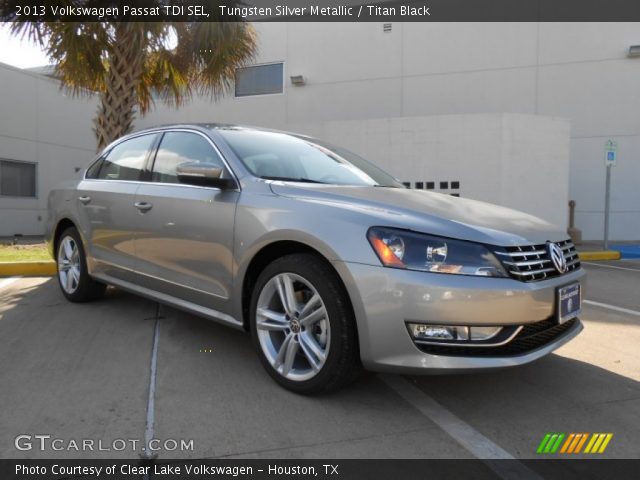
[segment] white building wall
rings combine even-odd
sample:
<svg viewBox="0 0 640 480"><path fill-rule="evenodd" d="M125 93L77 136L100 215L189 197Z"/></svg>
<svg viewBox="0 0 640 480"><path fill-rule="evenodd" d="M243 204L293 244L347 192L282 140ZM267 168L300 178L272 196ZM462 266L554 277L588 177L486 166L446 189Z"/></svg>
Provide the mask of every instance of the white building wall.
<svg viewBox="0 0 640 480"><path fill-rule="evenodd" d="M36 198L0 196L0 236L19 234L28 235L43 234L46 217L47 197L50 190L55 184L76 175L75 168L86 166L95 155L95 139L91 129L96 103L91 99L74 99L61 92L58 82L5 65L0 63L0 159L36 162Z"/></svg>
<svg viewBox="0 0 640 480"><path fill-rule="evenodd" d="M311 122L479 113L505 113L538 115L568 119L571 125L569 197L577 201L577 226L582 229L585 240L602 238L604 194L604 142L610 138L620 142L619 163L613 174L611 238L619 240L640 239L640 194L637 187L640 172L640 58L626 58L628 46L640 44L640 23L394 23L391 33L383 32L382 25L375 23L279 23L257 24L261 46L258 62L285 61L285 94L258 97L226 98L213 105L207 100L198 100L179 112L162 109L140 123L146 125L171 121L218 121L294 129ZM289 75L305 75L306 86L293 87L288 80ZM471 158L481 158L485 153L470 151ZM456 164L464 165L467 159L455 158ZM532 167L541 159L531 157ZM554 208L566 209L566 204Z"/></svg>
<svg viewBox="0 0 640 480"><path fill-rule="evenodd" d="M576 222L584 230L585 238L602 238L605 188L604 143L609 137L619 142L619 161L612 174L612 215L611 219L612 239L640 239L640 233L640 121L640 58L626 58L627 46L640 44L640 23L607 24L589 23L575 23L563 32L563 24L540 24L540 37L539 112L563 115L572 120L571 195L578 203Z"/></svg>
<svg viewBox="0 0 640 480"><path fill-rule="evenodd" d="M362 154L402 181L435 182L435 190L445 193L460 192L463 196L511 207L546 219L562 228L567 222L568 210L556 206L567 204L569 197L568 187L569 167L569 121L544 116L504 114L470 114L466 115L444 115L420 117L404 117L367 120L342 120L300 125L299 131L317 136ZM438 188L441 181L449 183L445 191ZM452 181L459 182L460 189L451 190Z"/></svg>
<svg viewBox="0 0 640 480"><path fill-rule="evenodd" d="M640 44L640 23L394 23L391 33L385 33L378 23L257 23L261 49L257 62L285 61L285 94L239 98L227 97L214 104L207 98L197 99L179 111L160 106L156 112L136 124L138 128L161 123L185 121L218 121L303 130L305 125L347 120L362 121L408 117L425 117L476 114L521 114L563 118L570 120L570 148L569 197L577 201L577 226L583 230L585 240L602 237L604 193L604 142L609 138L619 141L619 162L613 173L611 236L615 240L640 239L640 92L640 58L626 58L628 46ZM47 191L59 180L73 175L75 167L86 165L94 153L94 138L90 128L95 108L94 101L65 98L55 81L0 65L0 157L38 162L38 199L0 197L0 235L39 233L42 229ZM452 149L445 160L462 174L467 163L488 161L493 151L478 150L479 143L471 149ZM528 160L532 169L555 153L531 136ZM479 177L462 184L461 195L475 196ZM428 150L422 168L434 168L440 161L436 151ZM516 174L519 180L543 184L545 179L521 170ZM307 85L295 88L288 80L289 75L305 75ZM568 208L561 195L552 207L559 211ZM461 123L458 132L469 127ZM481 182L492 181L485 175ZM384 165L386 160L373 157Z"/></svg>

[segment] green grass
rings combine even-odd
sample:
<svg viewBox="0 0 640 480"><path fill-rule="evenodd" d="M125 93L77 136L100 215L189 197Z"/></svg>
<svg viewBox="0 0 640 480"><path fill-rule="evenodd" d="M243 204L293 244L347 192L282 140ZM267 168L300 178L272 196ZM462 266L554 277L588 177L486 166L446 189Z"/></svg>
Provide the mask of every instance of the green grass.
<svg viewBox="0 0 640 480"><path fill-rule="evenodd" d="M0 262L40 261L51 261L52 259L47 250L45 244L39 244L35 245L0 245Z"/></svg>

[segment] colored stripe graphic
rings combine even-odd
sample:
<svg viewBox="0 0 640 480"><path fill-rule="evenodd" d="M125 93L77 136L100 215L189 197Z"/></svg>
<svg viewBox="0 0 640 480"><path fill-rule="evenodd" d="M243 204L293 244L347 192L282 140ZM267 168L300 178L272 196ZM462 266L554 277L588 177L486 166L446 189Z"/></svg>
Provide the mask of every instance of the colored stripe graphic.
<svg viewBox="0 0 640 480"><path fill-rule="evenodd" d="M603 454L614 434L610 433L563 433L549 432L544 436L537 449L537 454L578 454L582 453L589 454ZM583 449L586 442L586 447L583 451Z"/></svg>
<svg viewBox="0 0 640 480"><path fill-rule="evenodd" d="M550 453L552 453L551 450L559 434L555 433L551 435L551 437L547 443L547 444L545 447L544 452L545 454Z"/></svg>
<svg viewBox="0 0 640 480"><path fill-rule="evenodd" d="M543 438L541 442L538 447L537 452L539 454L543 453L544 449L552 434L548 433L543 437Z"/></svg>
<svg viewBox="0 0 640 480"><path fill-rule="evenodd" d="M605 439L602 444L598 452L600 454L604 453L613 435L612 433L607 433Z"/></svg>
<svg viewBox="0 0 640 480"><path fill-rule="evenodd" d="M589 435L588 433L583 433L580 441L576 447L576 449L574 453L580 453L581 450Z"/></svg>
<svg viewBox="0 0 640 480"><path fill-rule="evenodd" d="M586 448L584 453L597 453L599 454L604 453L613 435L612 433L594 433Z"/></svg>
<svg viewBox="0 0 640 480"><path fill-rule="evenodd" d="M598 439L597 439L595 444L594 444L590 453L596 453L598 450L603 440L606 435L604 434L598 434Z"/></svg>
<svg viewBox="0 0 640 480"><path fill-rule="evenodd" d="M560 453L562 454L566 453L569 446L574 439L576 435L575 433L570 433L561 449Z"/></svg>
<svg viewBox="0 0 640 480"><path fill-rule="evenodd" d="M550 453L554 454L555 453L556 453L562 441L565 437L565 435L566 434L562 433L560 434L559 434L557 439L555 443L551 449Z"/></svg>
<svg viewBox="0 0 640 480"><path fill-rule="evenodd" d="M564 433L550 432L545 434L537 448L536 453L543 454L552 454L556 453L574 455L581 453L599 454L604 453L613 437L613 433ZM585 445L586 442L586 448L582 450Z"/></svg>
<svg viewBox="0 0 640 480"><path fill-rule="evenodd" d="M552 454L556 453L562 443L562 441L565 437L565 433L547 433L543 438L537 449L537 453L548 454Z"/></svg>
<svg viewBox="0 0 640 480"><path fill-rule="evenodd" d="M586 450L585 448L585 453L590 453L591 451L591 449L597 439L598 435L599 434L593 434L587 445Z"/></svg>
<svg viewBox="0 0 640 480"><path fill-rule="evenodd" d="M575 435L574 439L567 452L569 454L575 453L574 452L578 444L582 439L582 434L575 434Z"/></svg>

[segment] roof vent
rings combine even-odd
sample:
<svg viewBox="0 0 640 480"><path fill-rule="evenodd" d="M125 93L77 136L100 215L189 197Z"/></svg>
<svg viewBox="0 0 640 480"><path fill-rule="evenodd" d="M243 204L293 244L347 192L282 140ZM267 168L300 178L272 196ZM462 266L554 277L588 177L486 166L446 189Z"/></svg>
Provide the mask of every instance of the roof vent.
<svg viewBox="0 0 640 480"><path fill-rule="evenodd" d="M390 23L384 23L383 26L383 32L388 33L392 31L392 24Z"/></svg>

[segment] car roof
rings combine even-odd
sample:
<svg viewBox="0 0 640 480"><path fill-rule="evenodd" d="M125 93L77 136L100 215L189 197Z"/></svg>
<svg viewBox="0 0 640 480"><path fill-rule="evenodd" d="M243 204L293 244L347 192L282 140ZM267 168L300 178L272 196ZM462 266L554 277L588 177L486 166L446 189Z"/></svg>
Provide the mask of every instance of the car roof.
<svg viewBox="0 0 640 480"><path fill-rule="evenodd" d="M256 131L280 133L301 138L313 139L313 137L303 134L262 127L248 126L246 125L209 122L197 122L193 123L185 123L163 124L150 127L132 132L113 141L102 150L102 152L109 150L121 142L130 138L149 132L160 132L172 129L192 129L201 131L232 130L241 130Z"/></svg>
<svg viewBox="0 0 640 480"><path fill-rule="evenodd" d="M131 135L139 134L144 132L175 128L193 128L203 130L231 130L235 129L240 130L248 130L270 132L274 132L298 136L309 137L303 134L276 129L238 124L207 122L195 122L193 123L186 123L164 124L149 127L132 133Z"/></svg>

